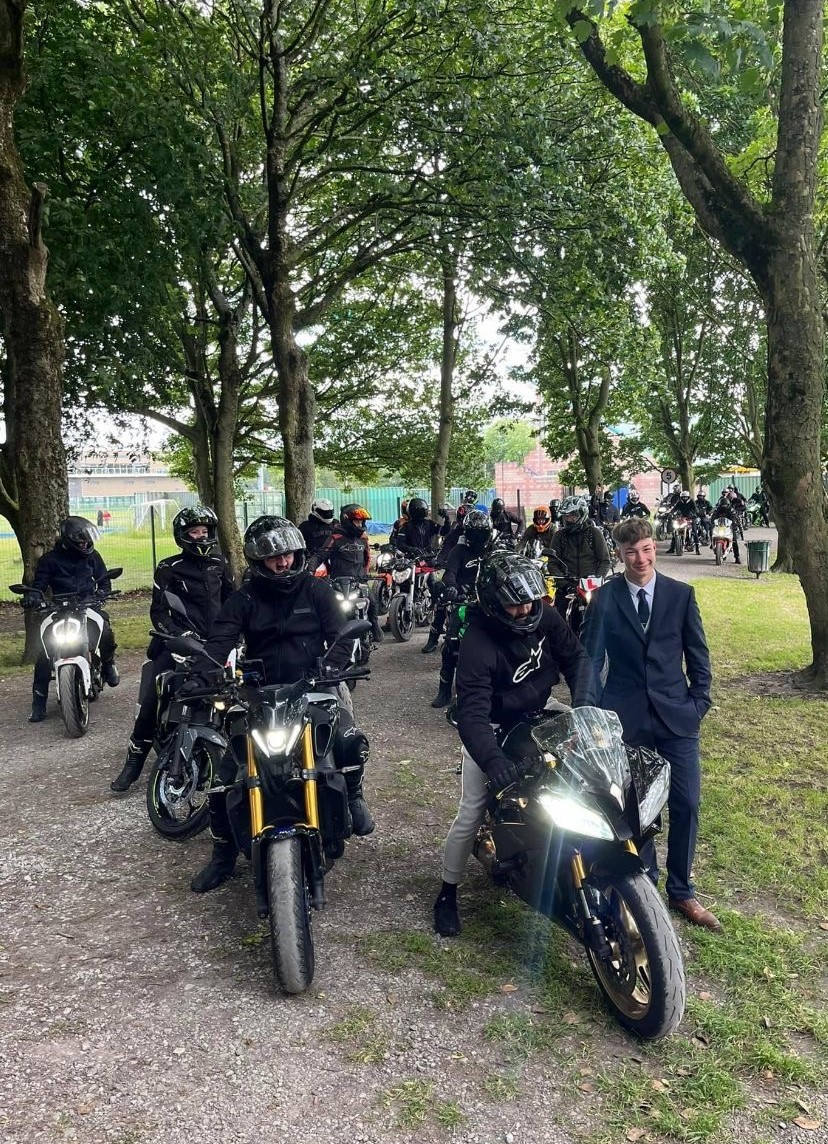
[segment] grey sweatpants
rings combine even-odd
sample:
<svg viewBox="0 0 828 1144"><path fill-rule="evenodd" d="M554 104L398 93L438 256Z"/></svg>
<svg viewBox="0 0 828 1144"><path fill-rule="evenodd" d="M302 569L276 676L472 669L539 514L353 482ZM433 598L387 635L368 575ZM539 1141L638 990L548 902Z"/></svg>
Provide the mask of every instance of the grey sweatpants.
<svg viewBox="0 0 828 1144"><path fill-rule="evenodd" d="M450 828L444 850L442 879L447 883L457 885L461 881L479 829L483 821L486 807L490 796L486 775L463 746L462 751L462 785L460 801L457 814Z"/></svg>

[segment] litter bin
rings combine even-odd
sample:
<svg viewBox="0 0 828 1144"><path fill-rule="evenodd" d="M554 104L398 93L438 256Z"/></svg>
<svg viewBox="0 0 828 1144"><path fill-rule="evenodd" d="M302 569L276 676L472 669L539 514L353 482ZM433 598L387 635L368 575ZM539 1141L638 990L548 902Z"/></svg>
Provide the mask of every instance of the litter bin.
<svg viewBox="0 0 828 1144"><path fill-rule="evenodd" d="M761 573L769 571L770 541L764 540L747 541L748 565L749 572L754 573L758 578Z"/></svg>

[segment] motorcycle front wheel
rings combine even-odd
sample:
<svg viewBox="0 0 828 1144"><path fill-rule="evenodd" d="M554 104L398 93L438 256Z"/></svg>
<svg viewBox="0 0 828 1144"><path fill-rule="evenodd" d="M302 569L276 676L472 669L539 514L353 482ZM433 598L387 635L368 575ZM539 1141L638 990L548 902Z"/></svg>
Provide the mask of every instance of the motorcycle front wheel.
<svg viewBox="0 0 828 1144"><path fill-rule="evenodd" d="M721 566L723 562L723 546L720 544L714 544L714 554L715 562L717 566Z"/></svg>
<svg viewBox="0 0 828 1144"><path fill-rule="evenodd" d="M590 964L599 986L619 1023L642 1039L655 1040L670 1034L680 1023L685 1008L686 988L683 962L677 938L663 900L649 877L643 873L635 875L607 875L588 881L599 890L601 904L597 910L612 951L610 959L601 958L593 949L587 949Z"/></svg>
<svg viewBox="0 0 828 1144"><path fill-rule="evenodd" d="M675 532L675 554L679 556L683 555L684 549L684 537L682 532Z"/></svg>
<svg viewBox="0 0 828 1144"><path fill-rule="evenodd" d="M313 979L315 966L309 895L305 877L301 839L294 836L270 844L267 853L267 885L273 970L280 987L287 993L298 994L307 990Z"/></svg>
<svg viewBox="0 0 828 1144"><path fill-rule="evenodd" d="M407 642L411 639L414 627L414 618L411 610L407 605L407 598L399 593L392 598L388 613L391 632L399 642Z"/></svg>
<svg viewBox="0 0 828 1144"><path fill-rule="evenodd" d="M148 815L153 827L165 838L179 841L192 837L205 829L209 821L209 790L221 758L221 751L217 744L198 738L194 746L192 756L184 763L180 776L175 779L170 773L171 753L174 748L174 741L161 751L149 776L146 795Z"/></svg>
<svg viewBox="0 0 828 1144"><path fill-rule="evenodd" d="M375 581L373 590L377 608L378 615L382 616L388 613L392 595L392 588L385 580Z"/></svg>
<svg viewBox="0 0 828 1144"><path fill-rule="evenodd" d="M77 664L71 663L60 667L58 682L60 708L68 736L72 738L82 737L87 731L89 719L89 707L82 674Z"/></svg>

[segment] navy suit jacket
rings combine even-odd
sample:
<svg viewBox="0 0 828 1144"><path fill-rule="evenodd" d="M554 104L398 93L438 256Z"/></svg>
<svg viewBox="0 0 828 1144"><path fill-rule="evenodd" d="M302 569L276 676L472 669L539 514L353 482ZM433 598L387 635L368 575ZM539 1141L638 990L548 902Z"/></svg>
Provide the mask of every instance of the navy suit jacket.
<svg viewBox="0 0 828 1144"><path fill-rule="evenodd" d="M648 632L644 633L624 575L615 576L594 593L580 637L599 677L608 659L608 670L599 705L619 714L626 741L638 745L651 741L653 713L660 719L674 737L698 737L700 722L711 705L710 694L711 672L709 655L695 594L690 586L657 573Z"/></svg>

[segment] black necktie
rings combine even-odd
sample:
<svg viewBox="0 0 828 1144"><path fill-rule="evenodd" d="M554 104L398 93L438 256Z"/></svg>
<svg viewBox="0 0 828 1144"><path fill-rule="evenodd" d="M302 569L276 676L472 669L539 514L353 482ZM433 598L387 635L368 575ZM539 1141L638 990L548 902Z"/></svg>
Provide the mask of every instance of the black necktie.
<svg viewBox="0 0 828 1144"><path fill-rule="evenodd" d="M642 628L646 629L650 616L650 609L647 600L647 594L645 588L640 588L637 594L638 598L637 611Z"/></svg>

